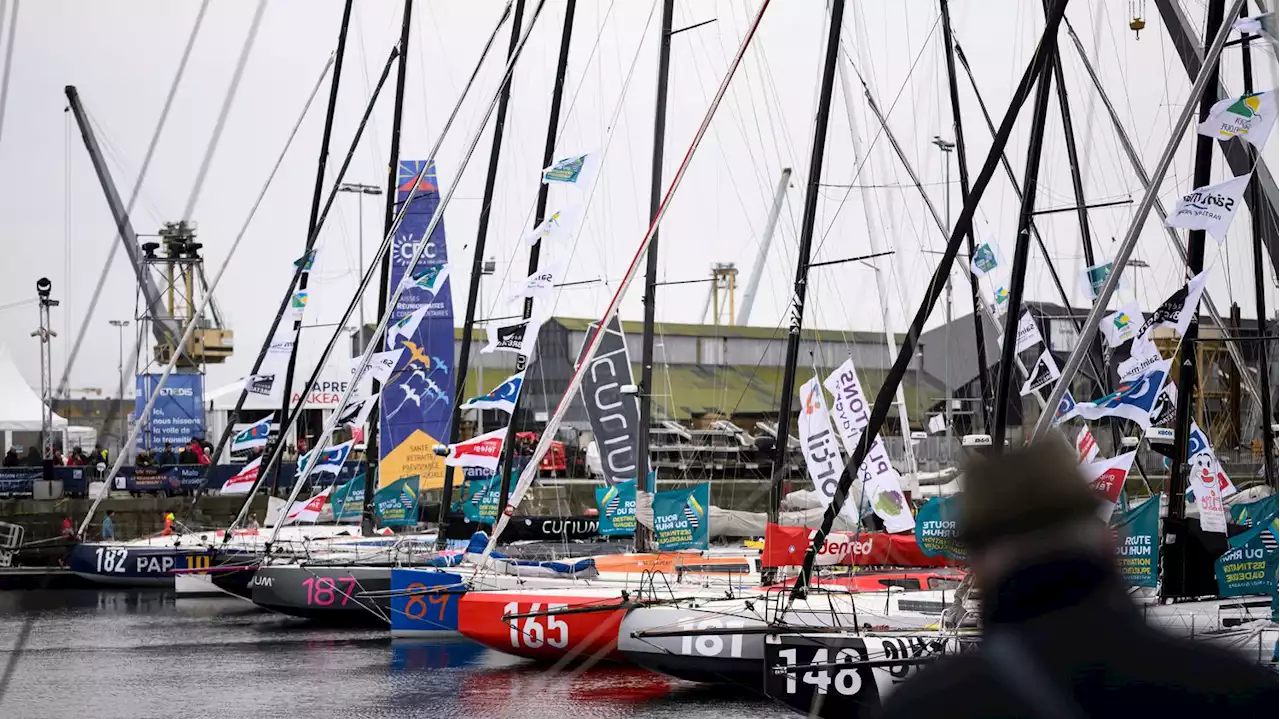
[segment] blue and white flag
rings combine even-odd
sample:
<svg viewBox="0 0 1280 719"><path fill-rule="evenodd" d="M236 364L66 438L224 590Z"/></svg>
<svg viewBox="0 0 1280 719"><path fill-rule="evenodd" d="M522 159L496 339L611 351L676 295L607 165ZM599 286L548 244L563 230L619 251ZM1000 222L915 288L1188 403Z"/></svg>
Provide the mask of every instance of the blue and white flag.
<svg viewBox="0 0 1280 719"><path fill-rule="evenodd" d="M1146 372L1136 377L1122 382L1112 394L1094 401L1078 403L1075 407L1076 414L1085 419L1094 420L1110 416L1120 417L1137 423L1145 430L1151 426L1150 415L1168 375L1172 360L1165 360L1156 364Z"/></svg>
<svg viewBox="0 0 1280 719"><path fill-rule="evenodd" d="M336 474L340 472L352 448L354 440L348 440L347 442L325 449L312 473L330 472ZM297 467L297 475L300 476L305 470L312 457L314 450L306 452L299 460Z"/></svg>
<svg viewBox="0 0 1280 719"><path fill-rule="evenodd" d="M390 325L387 330L386 339L387 350L393 348L397 339L401 337L412 337L432 305L428 303L423 305L416 310Z"/></svg>
<svg viewBox="0 0 1280 719"><path fill-rule="evenodd" d="M433 299L439 292L449 277L449 267L445 264L429 265L418 273L405 276L404 285L428 291Z"/></svg>
<svg viewBox="0 0 1280 719"><path fill-rule="evenodd" d="M1078 415L1077 404L1070 391L1067 391L1059 402L1054 414L1053 424L1059 424L1075 417Z"/></svg>
<svg viewBox="0 0 1280 719"><path fill-rule="evenodd" d="M266 445L269 437L272 415L268 415L260 421L237 433L232 441L231 450L234 453Z"/></svg>
<svg viewBox="0 0 1280 719"><path fill-rule="evenodd" d="M523 383L525 372L522 370L504 380L498 387L484 395L469 399L461 405L461 409L496 409L512 413Z"/></svg>

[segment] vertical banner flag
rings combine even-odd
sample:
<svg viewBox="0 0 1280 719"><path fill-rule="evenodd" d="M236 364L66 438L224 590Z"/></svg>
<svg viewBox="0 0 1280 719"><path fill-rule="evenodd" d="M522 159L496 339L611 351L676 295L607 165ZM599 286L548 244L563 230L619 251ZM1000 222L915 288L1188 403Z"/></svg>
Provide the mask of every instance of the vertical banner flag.
<svg viewBox="0 0 1280 719"><path fill-rule="evenodd" d="M469 480L467 484L468 495L463 504L463 516L469 522L476 523L493 524L496 517L500 500L501 484L501 477L496 473L487 478Z"/></svg>
<svg viewBox="0 0 1280 719"><path fill-rule="evenodd" d="M1043 338L1039 331L1034 319L1030 311L1024 311L1020 317L1017 329L1015 351L1020 353L1029 349L1043 342Z"/></svg>
<svg viewBox="0 0 1280 719"><path fill-rule="evenodd" d="M231 446L231 452L235 453L266 445L269 437L272 415L269 415L234 435Z"/></svg>
<svg viewBox="0 0 1280 719"><path fill-rule="evenodd" d="M1161 391L1150 414L1152 425L1162 425L1172 420L1176 416L1177 393L1177 386L1171 382L1167 382Z"/></svg>
<svg viewBox="0 0 1280 719"><path fill-rule="evenodd" d="M1144 319L1136 301L1131 301L1121 306L1118 311L1104 317L1099 327L1110 347L1115 348L1137 336L1137 330L1142 324Z"/></svg>
<svg viewBox="0 0 1280 719"><path fill-rule="evenodd" d="M955 497L935 497L930 499L921 507L916 516L915 535L917 543L923 553L929 557L943 556L954 560L965 561L966 554L957 537L957 527L958 509L954 504Z"/></svg>
<svg viewBox="0 0 1280 719"><path fill-rule="evenodd" d="M1199 509L1201 531L1226 534L1227 528L1225 509L1220 492L1217 470L1217 460L1211 452L1201 452L1192 457L1188 481L1195 497L1195 502Z"/></svg>
<svg viewBox="0 0 1280 719"><path fill-rule="evenodd" d="M1102 501L1099 511L1099 517L1108 522L1123 491L1126 478L1136 455L1136 450L1107 459L1082 465L1081 470L1085 479Z"/></svg>
<svg viewBox="0 0 1280 719"><path fill-rule="evenodd" d="M1081 429L1076 438L1075 443L1078 459L1078 464L1086 464L1094 461L1099 452L1099 448L1089 428L1086 426Z"/></svg>
<svg viewBox="0 0 1280 719"><path fill-rule="evenodd" d="M1215 561L1215 573L1221 598L1250 595L1275 595L1277 591L1277 571L1280 566L1277 555L1277 518L1274 512L1256 521L1251 529L1228 540L1230 549Z"/></svg>
<svg viewBox="0 0 1280 719"><path fill-rule="evenodd" d="M970 264L971 272L978 277L982 277L988 274L998 266L998 261L995 251L989 243L985 243L976 247Z"/></svg>
<svg viewBox="0 0 1280 719"><path fill-rule="evenodd" d="M414 189L413 182L425 162L428 166L392 243L390 289L410 282L391 312L392 327L387 334L387 349L404 348L379 402L379 489L406 478L416 477L421 491L443 487L444 461L433 453L434 446L448 441L453 403L454 324L451 285L448 276L448 256L443 222L438 223L430 238L423 237L440 200L436 169L429 160L399 161L396 210L400 210ZM428 242L415 267L408 266L419 242Z"/></svg>
<svg viewBox="0 0 1280 719"><path fill-rule="evenodd" d="M604 536L630 536L634 534L635 526L636 494L636 479L631 479L606 487L597 487L595 491L599 520L599 533Z"/></svg>
<svg viewBox="0 0 1280 719"><path fill-rule="evenodd" d="M823 503L824 508L832 502L843 471L844 464L833 433L823 391L818 379L815 377L804 383L800 390L800 408L797 429L807 471Z"/></svg>
<svg viewBox="0 0 1280 719"><path fill-rule="evenodd" d="M1256 93L1247 93L1240 96L1220 100L1212 106L1206 120L1197 125L1197 133L1224 141L1234 136L1262 151L1276 122L1278 106L1276 90ZM1237 28L1245 21L1236 21Z"/></svg>
<svg viewBox="0 0 1280 719"><path fill-rule="evenodd" d="M1021 388L1021 395L1026 396L1055 381L1061 376L1060 371L1049 349L1047 347L1041 354L1031 369L1027 378Z"/></svg>
<svg viewBox="0 0 1280 719"><path fill-rule="evenodd" d="M654 492L652 503L655 535L660 551L689 550L705 550L709 548L708 508L709 504L709 483L702 483L692 488Z"/></svg>
<svg viewBox="0 0 1280 719"><path fill-rule="evenodd" d="M1166 226L1194 230L1204 230L1217 239L1220 245L1226 238L1228 229L1240 204L1252 172L1223 182L1194 189L1176 202L1166 222Z"/></svg>
<svg viewBox="0 0 1280 719"><path fill-rule="evenodd" d="M138 434L137 449L160 452L167 441L176 448L188 443L194 437L203 438L205 431L203 396L204 375L172 372L159 392L159 397L152 408L143 431ZM134 416L136 422L160 383L161 374L146 374L136 376L136 392Z"/></svg>
<svg viewBox="0 0 1280 719"><path fill-rule="evenodd" d="M1189 435L1187 461L1194 466L1197 455L1203 454L1208 456L1203 463L1217 478L1217 493L1221 500L1236 494L1238 490L1223 469L1205 435L1196 422L1192 420ZM1185 495L1188 502L1196 503L1196 496L1193 491L1194 487L1189 480L1189 485Z"/></svg>
<svg viewBox="0 0 1280 719"><path fill-rule="evenodd" d="M1158 555L1159 497L1147 500L1126 512L1118 511L1112 516L1111 525L1115 540L1117 566L1121 574L1131 586L1155 588L1158 582Z"/></svg>
<svg viewBox="0 0 1280 719"><path fill-rule="evenodd" d="M376 490L374 497L374 506L380 527L415 527L418 521L419 479L415 476L401 478Z"/></svg>
<svg viewBox="0 0 1280 719"><path fill-rule="evenodd" d="M647 471L647 463L638 458L636 445L639 425L638 405L634 395L622 395L621 386L634 384L631 364L624 334L616 312L604 328L597 353L585 374L581 386L581 395L599 453L605 481L609 486L638 477L641 471ZM585 350L593 333L598 331L598 324L593 322L589 326L581 349ZM575 366L582 360L580 354Z"/></svg>
<svg viewBox="0 0 1280 719"><path fill-rule="evenodd" d="M360 520L363 512L364 498L365 473L362 471L357 473L352 479L336 488L330 496L331 509L335 522L348 522Z"/></svg>
<svg viewBox="0 0 1280 719"><path fill-rule="evenodd" d="M1005 286L1001 285L996 287L993 293L993 302L992 306L993 314L997 318L1001 317L1008 308L1008 303L1010 295L1009 291Z"/></svg>

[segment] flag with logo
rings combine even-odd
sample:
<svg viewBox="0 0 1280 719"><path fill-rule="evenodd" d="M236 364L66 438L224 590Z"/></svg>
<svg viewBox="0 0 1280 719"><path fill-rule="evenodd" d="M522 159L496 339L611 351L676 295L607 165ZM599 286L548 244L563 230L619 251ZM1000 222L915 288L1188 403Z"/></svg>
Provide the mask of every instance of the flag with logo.
<svg viewBox="0 0 1280 719"><path fill-rule="evenodd" d="M256 483L259 476L262 458L261 456L246 464L240 471L225 481L220 491L222 495L241 495L248 494Z"/></svg>
<svg viewBox="0 0 1280 719"><path fill-rule="evenodd" d="M831 424L822 387L816 376L806 382L799 391L800 409L797 429L808 474L825 507L833 500L844 466Z"/></svg>
<svg viewBox="0 0 1280 719"><path fill-rule="evenodd" d="M1104 317L1099 327L1110 347L1114 348L1136 337L1138 329L1142 324L1144 319L1136 301L1132 301L1122 305L1118 311Z"/></svg>
<svg viewBox="0 0 1280 719"><path fill-rule="evenodd" d="M545 240L554 243L563 243L572 237L573 232L581 211L581 206L574 204L563 206L547 215L544 220L523 236L526 244L531 246Z"/></svg>
<svg viewBox="0 0 1280 719"><path fill-rule="evenodd" d="M855 522L865 509L869 508L879 516L889 532L907 531L915 524L901 487L901 476L889 461L887 452L881 439L877 437L873 442L862 464L855 475L854 489L849 496L865 506L855 507L851 501L845 504L841 514ZM830 415L834 420L847 453L853 455L869 420L869 404L860 383L851 357L825 379L824 384L835 399ZM837 466L834 481L838 483L842 468ZM825 491L820 486L819 491L829 501ZM843 465L836 450L837 462ZM834 497L834 485L830 496Z"/></svg>
<svg viewBox="0 0 1280 719"><path fill-rule="evenodd" d="M1046 348L1036 360L1021 388L1021 395L1026 396L1055 381L1062 375L1049 349Z"/></svg>
<svg viewBox="0 0 1280 719"><path fill-rule="evenodd" d="M312 474L316 474L328 472L336 474L340 472L353 446L353 440L348 441L325 449L320 455ZM303 454L297 464L297 476L301 476L305 471L315 452L311 450Z"/></svg>
<svg viewBox="0 0 1280 719"><path fill-rule="evenodd" d="M1039 344L1043 343L1043 338L1030 311L1024 311L1019 319L1016 338L1015 351L1020 353L1032 348Z"/></svg>
<svg viewBox="0 0 1280 719"><path fill-rule="evenodd" d="M1127 511L1118 511L1111 517L1111 528L1115 538L1116 562L1118 570L1130 586L1155 588L1158 582L1159 516L1160 502L1158 497L1154 497Z"/></svg>
<svg viewBox="0 0 1280 719"><path fill-rule="evenodd" d="M1159 363L1164 359L1155 343L1151 341L1139 338L1131 343L1129 347L1129 356L1117 362L1117 374L1122 381L1141 375Z"/></svg>
<svg viewBox="0 0 1280 719"><path fill-rule="evenodd" d="M930 433L937 433L944 432L946 428L946 420L944 415L940 414L936 414L931 417L928 424L928 429Z"/></svg>
<svg viewBox="0 0 1280 719"><path fill-rule="evenodd" d="M531 318L500 324L489 324L487 328L488 338L488 344L481 349L481 353L491 353L497 351L520 353L532 361L540 324L539 320Z"/></svg>
<svg viewBox="0 0 1280 719"><path fill-rule="evenodd" d="M289 308L291 320L296 323L302 321L308 301L309 294L307 290L298 290L292 295Z"/></svg>
<svg viewBox="0 0 1280 719"><path fill-rule="evenodd" d="M339 426L360 427L365 425L378 399L378 396L370 396L358 397L354 393L340 410L337 422Z"/></svg>
<svg viewBox="0 0 1280 719"><path fill-rule="evenodd" d="M1276 89L1257 93L1247 93L1240 96L1220 100L1211 107L1207 119L1197 125L1197 133L1223 141L1236 137L1262 151L1276 123L1278 106Z"/></svg>
<svg viewBox="0 0 1280 719"><path fill-rule="evenodd" d="M521 389L525 373L523 370L509 377L487 394L469 399L461 405L461 409L496 409L510 413L514 412L515 405Z"/></svg>
<svg viewBox="0 0 1280 719"><path fill-rule="evenodd" d="M545 185L554 183L571 185L576 187L585 189L590 188L598 169L599 161L598 153L592 152L578 155L572 155L556 161L542 171L542 181Z"/></svg>
<svg viewBox="0 0 1280 719"><path fill-rule="evenodd" d="M1171 360L1163 360L1140 376L1121 382L1112 394L1094 401L1077 403L1074 412L1085 419L1096 420L1105 417L1120 417L1138 423L1144 430L1150 427L1150 414L1168 375Z"/></svg>
<svg viewBox="0 0 1280 719"><path fill-rule="evenodd" d="M1001 285L996 287L993 293L993 314L997 317L1002 316L1007 309L1010 296L1009 290L1005 286Z"/></svg>
<svg viewBox="0 0 1280 719"><path fill-rule="evenodd" d="M1143 323L1138 332L1138 340L1151 341L1151 332L1154 328L1162 326L1172 327L1179 337L1184 336L1191 321L1196 315L1199 303L1208 278L1208 271L1204 271L1191 278L1188 283L1168 297Z"/></svg>
<svg viewBox="0 0 1280 719"><path fill-rule="evenodd" d="M1251 595L1275 595L1277 591L1277 571L1280 567L1277 556L1277 515L1273 512L1268 515L1259 518L1249 530L1228 539L1230 549L1215 561L1215 573L1221 598Z"/></svg>
<svg viewBox="0 0 1280 719"><path fill-rule="evenodd" d="M984 277L999 265L996 253L992 246L987 242L976 247L970 264L970 268L973 274L978 277Z"/></svg>
<svg viewBox="0 0 1280 719"><path fill-rule="evenodd" d="M950 559L962 561L967 558L966 551L958 539L957 531L959 510L954 497L932 497L919 510L916 516L915 529L916 542L924 554L929 557L943 556Z"/></svg>
<svg viewBox="0 0 1280 719"><path fill-rule="evenodd" d="M1105 263L1085 268L1081 275L1081 287L1086 297L1091 301L1096 299L1102 286L1114 268L1114 262Z"/></svg>
<svg viewBox="0 0 1280 719"><path fill-rule="evenodd" d="M460 467L477 467L492 472L496 471L500 460L501 451L508 429L504 427L449 446L449 451L444 463L449 466Z"/></svg>
<svg viewBox="0 0 1280 719"><path fill-rule="evenodd" d="M336 488L332 493L329 500L335 522L344 522L357 521L362 517L363 511L366 475L363 471L356 474L352 479Z"/></svg>
<svg viewBox="0 0 1280 719"><path fill-rule="evenodd" d="M501 496L501 477L497 473L485 478L468 480L466 490L467 494L462 507L464 517L466 521L474 523L493 524L497 514ZM519 475L513 472L513 478Z"/></svg>
<svg viewBox="0 0 1280 719"><path fill-rule="evenodd" d="M1131 451L1112 458L1088 463L1081 466L1081 470L1086 480L1101 500L1099 515L1104 521L1110 521L1117 503L1123 491L1126 478L1136 455L1136 451Z"/></svg>
<svg viewBox="0 0 1280 719"><path fill-rule="evenodd" d="M1059 402L1054 415L1053 424L1057 425L1078 415L1078 406L1069 389L1064 394Z"/></svg>
<svg viewBox="0 0 1280 719"><path fill-rule="evenodd" d="M353 382L359 385L366 377L370 377L382 384L386 383L398 364L405 351L405 346L392 350L372 353L367 364L357 372L357 367L360 357L354 358L353 365L351 371L353 375Z"/></svg>
<svg viewBox="0 0 1280 719"><path fill-rule="evenodd" d="M444 286L449 277L449 269L447 264L435 264L422 267L413 273L407 273L402 281L406 286L426 291L432 300Z"/></svg>
<svg viewBox="0 0 1280 719"><path fill-rule="evenodd" d="M1255 501L1231 505L1228 510L1231 523L1247 527L1252 527L1269 515L1274 516L1279 508L1277 504L1277 495L1272 495Z"/></svg>
<svg viewBox="0 0 1280 719"><path fill-rule="evenodd" d="M419 514L419 476L410 476L398 479L376 490L373 501L379 527L397 527L416 526Z"/></svg>
<svg viewBox="0 0 1280 719"><path fill-rule="evenodd" d="M413 337L422 321L431 308L432 304L425 304L417 309L394 322L388 327L386 335L386 346L389 350L394 347L397 339L401 337Z"/></svg>
<svg viewBox="0 0 1280 719"><path fill-rule="evenodd" d="M596 487L595 492L599 521L599 533L603 536L630 536L634 534L635 526L636 494L636 479L621 482L608 487Z"/></svg>
<svg viewBox="0 0 1280 719"><path fill-rule="evenodd" d="M1085 425L1077 435L1075 441L1075 446L1078 460L1078 464L1085 464L1093 462L1099 453L1099 448L1089 428Z"/></svg>
<svg viewBox="0 0 1280 719"><path fill-rule="evenodd" d="M1177 388L1173 382L1167 382L1159 395L1151 413L1151 420L1153 425L1163 425L1172 420L1176 416Z"/></svg>
<svg viewBox="0 0 1280 719"><path fill-rule="evenodd" d="M303 256L294 261L294 266L304 272L308 272L312 269L316 255L316 249L310 249Z"/></svg>
<svg viewBox="0 0 1280 719"><path fill-rule="evenodd" d="M265 446L268 442L272 415L268 416L237 433L232 441L231 452L236 453L253 448Z"/></svg>
<svg viewBox="0 0 1280 719"><path fill-rule="evenodd" d="M709 483L704 482L691 488L655 492L652 501L654 532L660 551L693 550L705 550L709 548L709 524L707 510L709 506Z"/></svg>
<svg viewBox="0 0 1280 719"><path fill-rule="evenodd" d="M1188 482L1195 497L1195 503L1199 509L1201 531L1226 534L1227 528L1225 509L1219 489L1218 467L1216 457L1210 452L1200 452L1191 458Z"/></svg>
<svg viewBox="0 0 1280 719"><path fill-rule="evenodd" d="M546 299L554 288L557 272L554 267L536 272L525 279L515 293L510 296L509 301L514 302L527 297L536 300Z"/></svg>
<svg viewBox="0 0 1280 719"><path fill-rule="evenodd" d="M1197 456L1206 455L1205 463L1217 479L1217 490L1218 496L1224 499L1237 493L1237 488L1223 469L1207 437L1194 420L1192 420L1188 439L1188 448L1187 461L1193 464ZM1197 498L1190 485L1185 494L1187 501L1193 504L1197 503Z"/></svg>
<svg viewBox="0 0 1280 719"><path fill-rule="evenodd" d="M294 501L285 514L284 525L301 522L313 522L317 521L334 487L330 485L309 499Z"/></svg>
<svg viewBox="0 0 1280 719"><path fill-rule="evenodd" d="M1228 229L1241 203L1246 188L1251 177L1250 173L1223 182L1194 189L1176 202L1166 221L1166 226L1191 230L1203 230L1222 243L1226 238Z"/></svg>

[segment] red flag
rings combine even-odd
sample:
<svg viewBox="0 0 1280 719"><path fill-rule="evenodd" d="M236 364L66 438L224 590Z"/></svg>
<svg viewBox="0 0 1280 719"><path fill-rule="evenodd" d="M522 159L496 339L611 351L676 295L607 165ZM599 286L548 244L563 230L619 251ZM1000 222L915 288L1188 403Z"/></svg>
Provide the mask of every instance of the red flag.
<svg viewBox="0 0 1280 719"><path fill-rule="evenodd" d="M1131 451L1114 458L1082 465L1081 470L1086 479L1104 502L1099 511L1099 515L1108 521L1123 489L1127 475L1136 455L1136 451Z"/></svg>
<svg viewBox="0 0 1280 719"><path fill-rule="evenodd" d="M878 532L834 533L827 538L817 560L819 565L896 566L947 566L957 564L942 557L927 557L921 552L912 535L896 535ZM800 566L802 562L816 531L805 527L779 525L771 523L766 526L765 546L762 555L762 567Z"/></svg>

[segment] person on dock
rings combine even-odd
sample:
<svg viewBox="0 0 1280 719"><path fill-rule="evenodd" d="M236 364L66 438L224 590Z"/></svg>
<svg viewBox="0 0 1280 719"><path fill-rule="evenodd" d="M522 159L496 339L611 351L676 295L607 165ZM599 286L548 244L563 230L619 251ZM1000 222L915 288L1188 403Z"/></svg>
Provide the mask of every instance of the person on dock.
<svg viewBox="0 0 1280 719"><path fill-rule="evenodd" d="M64 516L61 526L61 534L62 538L72 540L76 539L75 527L72 518L69 516Z"/></svg>
<svg viewBox="0 0 1280 719"><path fill-rule="evenodd" d="M1098 516L1099 500L1080 473L1073 453L1062 443L1047 441L989 459L976 459L965 468L963 490L958 496L958 536L968 549L970 569L981 597L983 635L979 651L940 659L890 694L880 716L885 719L912 717L1052 717L1131 716L1198 717L1261 716L1275 710L1278 683L1276 674L1222 648L1182 640L1149 625L1131 599L1115 565L1114 542L1110 529Z"/></svg>
<svg viewBox="0 0 1280 719"><path fill-rule="evenodd" d="M3 462L3 467L13 467L20 466L21 460L16 447L10 447L6 453Z"/></svg>
<svg viewBox="0 0 1280 719"><path fill-rule="evenodd" d="M169 442L165 442L163 451L158 456L157 464L163 466L178 465L178 458L172 448L172 444Z"/></svg>
<svg viewBox="0 0 1280 719"><path fill-rule="evenodd" d="M174 534L174 528L175 516L173 512L166 512L163 519L163 529L162 534L166 536Z"/></svg>
<svg viewBox="0 0 1280 719"><path fill-rule="evenodd" d="M40 449L33 445L29 448L24 462L25 466L32 467L40 467L43 463L43 458Z"/></svg>
<svg viewBox="0 0 1280 719"><path fill-rule="evenodd" d="M73 448L72 453L67 460L67 466L76 467L83 467L86 463L86 459L83 450L79 445Z"/></svg>
<svg viewBox="0 0 1280 719"><path fill-rule="evenodd" d="M105 541L110 541L115 540L114 518L113 520L114 510L108 509L102 522L101 527L101 538Z"/></svg>

